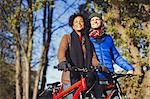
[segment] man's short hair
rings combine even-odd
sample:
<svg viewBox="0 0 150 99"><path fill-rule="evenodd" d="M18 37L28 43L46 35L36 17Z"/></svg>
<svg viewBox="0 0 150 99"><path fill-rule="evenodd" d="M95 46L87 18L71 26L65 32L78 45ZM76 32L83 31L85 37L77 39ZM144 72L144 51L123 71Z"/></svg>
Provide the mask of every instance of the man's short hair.
<svg viewBox="0 0 150 99"><path fill-rule="evenodd" d="M69 26L73 27L71 26L73 26L73 22L75 18L79 16L83 18L84 23L85 23L85 19L83 15L79 13L75 13L69 17Z"/></svg>

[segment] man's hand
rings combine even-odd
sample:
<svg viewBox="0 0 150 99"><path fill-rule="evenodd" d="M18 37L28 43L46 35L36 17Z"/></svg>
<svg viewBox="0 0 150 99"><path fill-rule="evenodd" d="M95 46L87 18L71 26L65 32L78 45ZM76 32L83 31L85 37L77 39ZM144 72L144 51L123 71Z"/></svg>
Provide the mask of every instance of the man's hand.
<svg viewBox="0 0 150 99"><path fill-rule="evenodd" d="M62 70L66 71L68 68L70 64L66 61L63 61L61 62L57 65L58 69L58 70Z"/></svg>
<svg viewBox="0 0 150 99"><path fill-rule="evenodd" d="M126 73L128 74L133 74L134 72L135 71L131 70Z"/></svg>

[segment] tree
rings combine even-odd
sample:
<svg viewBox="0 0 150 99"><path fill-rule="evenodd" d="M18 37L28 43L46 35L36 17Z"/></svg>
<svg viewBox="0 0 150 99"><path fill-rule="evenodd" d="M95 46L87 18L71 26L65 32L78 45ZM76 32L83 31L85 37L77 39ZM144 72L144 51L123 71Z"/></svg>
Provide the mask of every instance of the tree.
<svg viewBox="0 0 150 99"><path fill-rule="evenodd" d="M45 45L46 49L46 55L45 60L46 60L44 65L43 68L42 82L41 86L41 90L42 92L45 88L46 78L46 73L48 65L48 55L51 38L52 32L52 25L53 11L54 1L48 1L50 2L45 2L48 4L45 4L44 15L44 21L43 19L44 28L45 30L43 34L46 33L47 35L43 35L43 44ZM48 13L47 11L48 17L48 27L46 27L46 9L48 9ZM45 40L48 35L48 37L46 42ZM46 31L47 30L49 31Z"/></svg>
<svg viewBox="0 0 150 99"><path fill-rule="evenodd" d="M9 26L8 21L9 17L13 15L15 12L16 7L17 3L16 1L8 0L1 0L0 3L0 9L1 7L0 14L1 12L0 21L1 19L0 24L1 24L0 27L0 52L1 50L0 57L0 69L1 67L0 72L1 79L0 81L2 82L0 87L1 91L1 95L0 95L2 99L8 98L8 99L13 97L14 99L15 97L15 92L14 93L15 87L15 65L14 66L15 62L15 42L16 42L11 33L9 31L8 33ZM16 95L16 96L20 96L18 95ZM12 3L7 3L10 2ZM16 89L18 88L17 86ZM18 82L16 81L17 82L16 85Z"/></svg>
<svg viewBox="0 0 150 99"><path fill-rule="evenodd" d="M51 33L52 25L52 20L53 10L54 2L53 0L51 1L46 1L48 0L44 1L44 8L45 6L44 11L44 21L43 19L44 29L45 30L44 33L45 35L43 37L43 47L42 54L43 52L41 59L42 60L38 67L38 70L35 78L35 82L33 95L33 99L36 99L37 98L37 94L39 81L40 76L42 68L43 68L42 83L41 87L41 91L43 91L45 87L46 77L45 79L46 75L46 72L48 64L48 54L50 43L52 32ZM46 27L46 19L48 19L48 27ZM48 12L46 14L46 10L47 8ZM45 17L48 15L48 18ZM46 31L47 30L49 31Z"/></svg>
<svg viewBox="0 0 150 99"><path fill-rule="evenodd" d="M27 2L28 5L27 10L22 7L22 0L17 1L15 2L11 2L11 0L9 1L1 1L5 4L8 5L6 8L4 8L1 6L3 8L2 11L2 12L4 16L0 17L2 18L2 22L4 26L3 25L2 30L6 32L7 30L7 35L9 32L11 36L12 34L12 39L16 40L15 41L14 45L17 47L13 47L16 49L16 56L14 55L15 56L16 66L16 98L19 99L23 98L24 99L29 99L29 95L30 89L29 90L30 82L30 63L32 55L32 40L33 30L33 26L32 21L33 23L32 8L32 2L30 1ZM21 31L22 27L21 24L22 24L27 27L27 32L23 34L28 35L24 38L22 34L21 36ZM28 42L23 42L23 39L28 39ZM13 9L7 9L7 7L11 7ZM24 19L27 22L23 23ZM23 15L23 9L25 13ZM21 17L22 15L27 17ZM10 3L11 6L9 6L9 3ZM11 12L11 14L7 13L10 12Z"/></svg>

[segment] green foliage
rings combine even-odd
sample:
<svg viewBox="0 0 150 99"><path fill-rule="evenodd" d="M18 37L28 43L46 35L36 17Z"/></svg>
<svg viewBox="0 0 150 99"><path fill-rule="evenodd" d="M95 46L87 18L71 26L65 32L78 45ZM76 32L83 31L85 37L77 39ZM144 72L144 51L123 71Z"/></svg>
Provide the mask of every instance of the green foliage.
<svg viewBox="0 0 150 99"><path fill-rule="evenodd" d="M39 10L42 6L43 2L42 4L42 1L39 1L35 2L33 5L32 3L32 7L33 11L35 11Z"/></svg>
<svg viewBox="0 0 150 99"><path fill-rule="evenodd" d="M124 24L125 22L126 26L125 31L127 35L131 38L132 38L134 46L136 46L139 50L140 52L141 50L140 55L141 58L140 61L142 64L147 64L148 62L148 55L147 57L148 50L148 46L146 45L149 41L148 40L149 33L144 33L144 31L138 27L141 25L141 21L135 18L126 18Z"/></svg>

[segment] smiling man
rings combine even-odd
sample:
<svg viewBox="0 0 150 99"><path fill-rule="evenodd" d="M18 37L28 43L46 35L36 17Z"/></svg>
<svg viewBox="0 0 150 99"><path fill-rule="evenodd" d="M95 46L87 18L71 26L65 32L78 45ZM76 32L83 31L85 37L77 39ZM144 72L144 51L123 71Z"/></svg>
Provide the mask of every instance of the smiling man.
<svg viewBox="0 0 150 99"><path fill-rule="evenodd" d="M126 70L128 74L133 74L133 70L134 70L133 66L131 65L124 59L122 57L117 50L114 44L112 37L104 32L104 26L103 22L102 17L100 14L96 13L92 13L89 18L90 23L91 27L89 35L90 37L90 39L93 44L96 55L100 63L110 71L110 72L114 72L113 62L115 63L122 68ZM111 91L113 89L108 90L104 87L107 85L112 84L114 83L109 79L107 78L110 78L110 75L106 73L106 74L101 73L97 72L98 80L99 78L98 84L94 87L98 90L95 96L97 96L96 99L106 98L106 94L107 96ZM113 97L117 97L117 95ZM119 98L114 98L117 99ZM104 94L105 92L105 96ZM117 91L116 92L117 94Z"/></svg>

